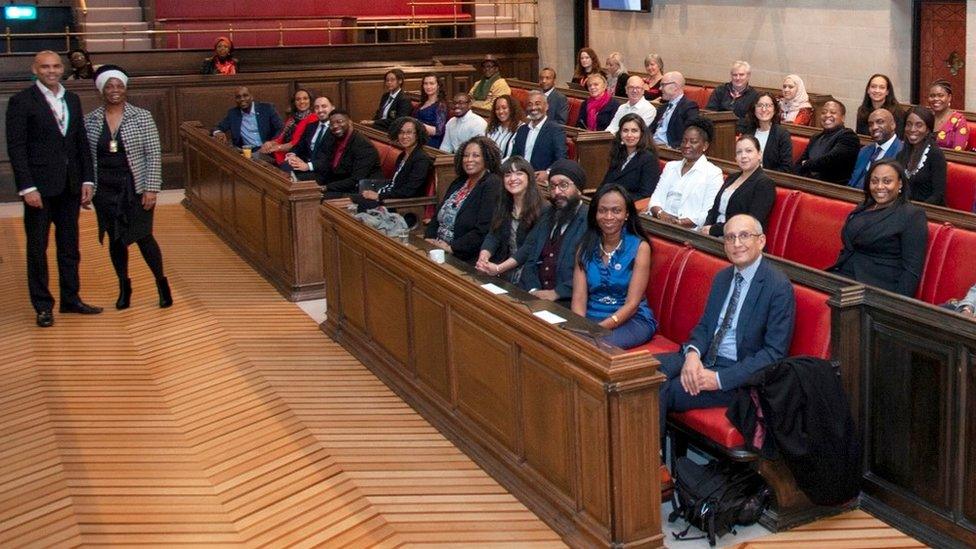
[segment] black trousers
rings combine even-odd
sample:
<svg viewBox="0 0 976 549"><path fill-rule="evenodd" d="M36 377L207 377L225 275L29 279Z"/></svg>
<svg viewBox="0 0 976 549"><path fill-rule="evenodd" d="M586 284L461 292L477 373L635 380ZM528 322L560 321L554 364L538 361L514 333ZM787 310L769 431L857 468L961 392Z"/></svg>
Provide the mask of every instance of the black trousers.
<svg viewBox="0 0 976 549"><path fill-rule="evenodd" d="M24 221L27 244L27 273L30 298L36 311L52 310L55 302L48 287L49 277L47 250L51 223L55 226L56 253L59 277L60 299L62 304L73 304L79 302L79 282L78 267L80 262L78 221L80 206L80 193L76 194L69 190L67 184L64 191L59 195L51 197L42 197L42 208L35 208L25 204Z"/></svg>

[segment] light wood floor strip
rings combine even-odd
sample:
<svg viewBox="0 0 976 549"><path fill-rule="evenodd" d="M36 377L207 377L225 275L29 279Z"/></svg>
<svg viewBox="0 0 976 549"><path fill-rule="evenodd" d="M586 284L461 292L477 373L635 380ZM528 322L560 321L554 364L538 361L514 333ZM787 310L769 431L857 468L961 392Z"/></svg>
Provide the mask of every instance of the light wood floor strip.
<svg viewBox="0 0 976 549"><path fill-rule="evenodd" d="M177 305L164 311L157 308L154 282L134 246L129 254L134 306L125 312L112 309L118 286L105 249L97 245L93 215L82 213L82 295L86 301L107 307L100 316L57 315L54 329L34 328L25 283L21 220L0 220L8 236L0 248L0 339L5 357L0 366L0 537L1 547L156 544L161 545L344 547L442 545L532 547L563 546L557 535L467 458L352 357L322 334L307 316L287 301L180 206L161 206L155 224Z"/></svg>

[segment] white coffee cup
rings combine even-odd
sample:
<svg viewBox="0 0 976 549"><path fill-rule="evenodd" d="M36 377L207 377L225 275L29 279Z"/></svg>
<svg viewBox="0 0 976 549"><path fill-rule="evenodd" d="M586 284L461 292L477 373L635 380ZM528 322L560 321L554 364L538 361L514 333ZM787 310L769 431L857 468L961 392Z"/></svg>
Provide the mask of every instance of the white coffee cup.
<svg viewBox="0 0 976 549"><path fill-rule="evenodd" d="M433 249L429 251L429 257L434 263L442 264L446 262L445 250L441 249Z"/></svg>

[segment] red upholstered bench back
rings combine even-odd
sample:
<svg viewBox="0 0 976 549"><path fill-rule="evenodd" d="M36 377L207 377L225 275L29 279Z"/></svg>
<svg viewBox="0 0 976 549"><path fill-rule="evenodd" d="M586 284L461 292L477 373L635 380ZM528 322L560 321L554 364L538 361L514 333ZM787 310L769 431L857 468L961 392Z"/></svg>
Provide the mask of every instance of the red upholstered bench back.
<svg viewBox="0 0 976 549"><path fill-rule="evenodd" d="M776 186L776 199L765 226L764 231L767 239L766 250L771 253L782 248L781 238L784 241L788 233L801 192Z"/></svg>
<svg viewBox="0 0 976 549"><path fill-rule="evenodd" d="M976 166L967 165L951 161L947 163L946 184L946 205L951 208L968 212L973 211L973 207L976 202Z"/></svg>
<svg viewBox="0 0 976 549"><path fill-rule="evenodd" d="M827 303L828 295L807 287L793 284L796 303L796 317L794 329L794 333L789 351L789 356L808 355L826 359L830 357L831 312Z"/></svg>
<svg viewBox="0 0 976 549"><path fill-rule="evenodd" d="M567 122L565 123L569 126L576 126L578 122L581 107L583 100L573 97L567 97L568 107Z"/></svg>
<svg viewBox="0 0 976 549"><path fill-rule="evenodd" d="M520 103L524 111L527 105L528 95L529 89L521 88L511 87L511 94L514 99Z"/></svg>
<svg viewBox="0 0 976 549"><path fill-rule="evenodd" d="M684 95L688 97L688 99L697 103L700 109L704 109L712 92L712 88L686 84L684 87Z"/></svg>
<svg viewBox="0 0 976 549"><path fill-rule="evenodd" d="M917 297L932 304L940 304L951 298L963 297L976 280L976 232L963 230L947 225L934 228L930 223L930 246Z"/></svg>
<svg viewBox="0 0 976 549"><path fill-rule="evenodd" d="M840 234L848 214L854 209L855 204L802 192L799 197L793 219L784 239L778 240L779 248L770 253L818 269L825 269L834 263L842 246Z"/></svg>
<svg viewBox="0 0 976 549"><path fill-rule="evenodd" d="M660 317L659 334L679 344L688 340L691 331L702 316L714 276L730 264L724 259L695 250L691 250L684 263L672 292L665 296L665 301L672 300L671 306L664 304L667 314Z"/></svg>
<svg viewBox="0 0 976 549"><path fill-rule="evenodd" d="M652 260L646 295L649 306L657 319L670 317L674 299L676 285L691 249L687 246L660 238L651 237Z"/></svg>
<svg viewBox="0 0 976 549"><path fill-rule="evenodd" d="M397 157L401 151L393 146L383 142L371 140L372 144L377 151L379 156L382 171L385 178L392 178L395 171Z"/></svg>
<svg viewBox="0 0 976 549"><path fill-rule="evenodd" d="M576 148L575 140L567 136L566 140L567 150L567 158L571 159L578 160Z"/></svg>
<svg viewBox="0 0 976 549"><path fill-rule="evenodd" d="M967 119L968 133L969 134L968 149L966 150L976 150L976 133L976 122Z"/></svg>
<svg viewBox="0 0 976 549"><path fill-rule="evenodd" d="M793 146L792 157L793 164L796 165L799 160L802 156L809 143L809 138L804 136L791 134L792 148Z"/></svg>

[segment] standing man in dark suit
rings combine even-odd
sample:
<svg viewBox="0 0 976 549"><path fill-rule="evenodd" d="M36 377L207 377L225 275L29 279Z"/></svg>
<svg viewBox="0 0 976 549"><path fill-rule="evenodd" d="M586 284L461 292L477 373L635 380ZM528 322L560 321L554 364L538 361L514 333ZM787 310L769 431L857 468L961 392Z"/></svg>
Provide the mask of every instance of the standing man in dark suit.
<svg viewBox="0 0 976 549"><path fill-rule="evenodd" d="M677 148L680 144L688 121L695 119L699 116L699 109L697 104L684 96L685 79L680 72L668 72L663 77L660 85L662 98L666 103L659 108L651 126L652 135L655 143Z"/></svg>
<svg viewBox="0 0 976 549"><path fill-rule="evenodd" d="M285 169L294 169L296 161L310 162L322 147L324 142L331 134L329 126L329 117L335 107L328 96L319 96L313 104L313 111L317 117L317 121L306 126L299 141L292 150L286 156L286 164Z"/></svg>
<svg viewBox="0 0 976 549"><path fill-rule="evenodd" d="M373 116L373 123L374 127L385 132L389 130L393 121L400 117L411 116L413 111L413 105L402 89L405 78L405 73L401 69L395 68L387 71L384 78L384 84L387 90L382 96L379 102L378 107Z"/></svg>
<svg viewBox="0 0 976 549"><path fill-rule="evenodd" d="M526 117L529 122L519 127L513 139L511 156L521 156L527 159L536 171L536 179L538 183L542 184L548 181L548 170L552 164L558 160L565 159L567 154L566 137L563 127L547 118L548 106L545 94L540 90L531 90L528 95L526 111Z"/></svg>
<svg viewBox="0 0 976 549"><path fill-rule="evenodd" d="M667 378L660 391L660 421L663 434L668 412L729 405L736 390L755 373L786 356L792 338L795 316L795 299L792 286L788 278L762 258L762 250L766 241L761 224L748 214L739 214L726 221L724 235L726 255L733 265L719 272L714 278L703 315L680 352L659 355L660 370Z"/></svg>
<svg viewBox="0 0 976 549"><path fill-rule="evenodd" d="M557 75L556 71L550 67L546 67L540 71L539 84L548 104L547 115L555 124L564 125L567 123L569 108L568 101L565 95L556 89L555 86Z"/></svg>
<svg viewBox="0 0 976 549"><path fill-rule="evenodd" d="M60 293L60 313L98 314L103 309L85 304L80 298L78 268L80 260L78 218L81 205L89 206L93 195L94 172L79 98L59 84L65 69L59 55L51 51L42 51L35 56L32 69L37 79L37 83L11 97L6 114L7 146L17 188L25 204L24 217L27 245L27 269L30 298L37 314L36 321L39 327L53 326L53 297L48 288L47 248L50 225L54 222Z"/></svg>
<svg viewBox="0 0 976 549"><path fill-rule="evenodd" d="M246 148L265 154L270 153L271 140L281 132L284 125L273 104L261 102L255 102L247 87L242 86L236 90L235 97L236 107L229 110L224 118L213 131L213 135L217 140L226 143L230 133L230 141L236 148Z"/></svg>

